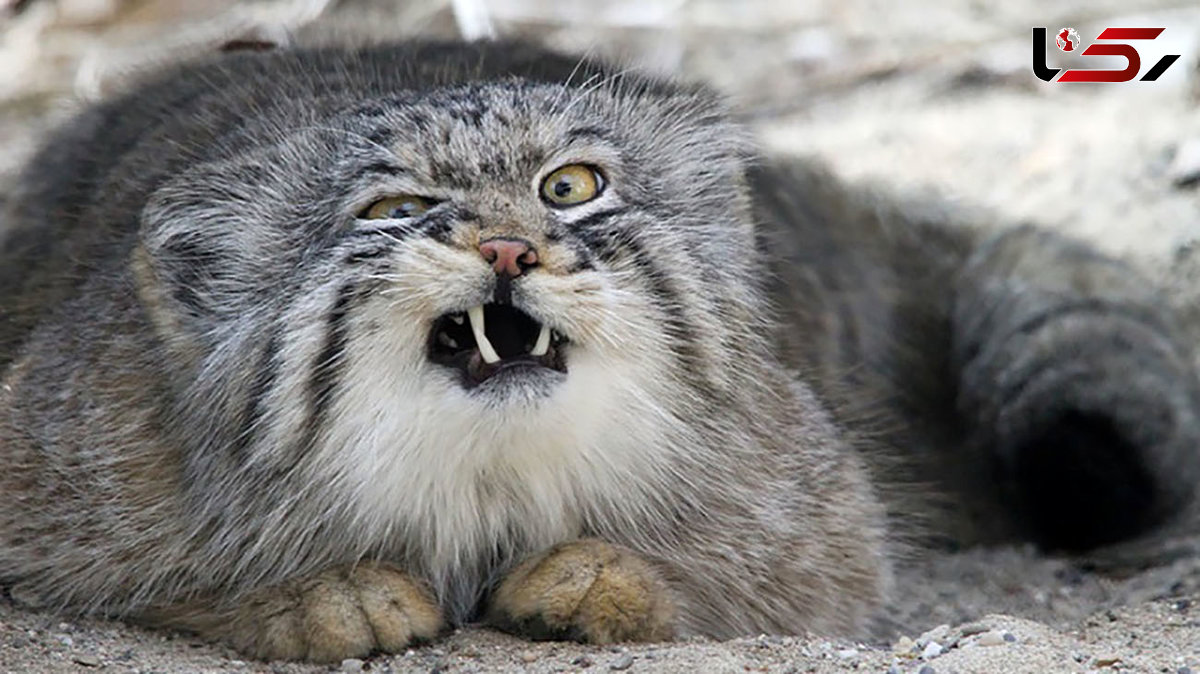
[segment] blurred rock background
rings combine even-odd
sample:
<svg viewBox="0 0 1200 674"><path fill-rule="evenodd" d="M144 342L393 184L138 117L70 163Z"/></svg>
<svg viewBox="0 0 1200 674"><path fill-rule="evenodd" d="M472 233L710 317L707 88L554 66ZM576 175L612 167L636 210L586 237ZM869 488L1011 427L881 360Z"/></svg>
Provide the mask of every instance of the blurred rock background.
<svg viewBox="0 0 1200 674"><path fill-rule="evenodd" d="M1200 7L1192 0L1085 0L984 2L977 0L613 0L609 2L550 0L0 0L0 185L13 174L42 131L81 101L97 98L131 72L212 49L232 39L300 40L329 31L371 36L454 35L528 37L571 51L604 54L653 71L706 80L730 96L770 149L819 157L848 179L869 182L886 191L934 195L979 213L981 222L1031 220L1081 235L1107 248L1155 260L1189 256L1192 242L1200 238L1200 115L1195 114L1200 87ZM1076 27L1086 46L1105 26L1154 26L1168 29L1156 41L1139 43L1144 72L1165 53L1182 55L1159 81L1101 85L1046 84L1031 72L1031 26ZM1105 59L1064 54L1049 45L1051 65L1101 67Z"/></svg>

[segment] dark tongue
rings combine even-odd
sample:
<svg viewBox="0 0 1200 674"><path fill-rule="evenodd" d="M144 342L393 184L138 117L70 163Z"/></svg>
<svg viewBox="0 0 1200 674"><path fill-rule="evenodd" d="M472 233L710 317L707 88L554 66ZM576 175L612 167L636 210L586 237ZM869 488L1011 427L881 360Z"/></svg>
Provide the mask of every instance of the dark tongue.
<svg viewBox="0 0 1200 674"><path fill-rule="evenodd" d="M526 353L524 341L521 332L521 319L512 308L496 305L485 305L485 334L500 357L505 360Z"/></svg>

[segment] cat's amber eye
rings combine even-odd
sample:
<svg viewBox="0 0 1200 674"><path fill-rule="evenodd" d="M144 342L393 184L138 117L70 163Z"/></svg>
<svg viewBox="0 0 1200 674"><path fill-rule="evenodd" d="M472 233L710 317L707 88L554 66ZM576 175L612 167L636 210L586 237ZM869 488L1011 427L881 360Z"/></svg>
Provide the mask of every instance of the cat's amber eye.
<svg viewBox="0 0 1200 674"><path fill-rule="evenodd" d="M368 206L358 217L365 219L399 219L419 216L434 206L435 202L423 197L412 195L399 195L381 199Z"/></svg>
<svg viewBox="0 0 1200 674"><path fill-rule="evenodd" d="M571 164L556 169L543 180L541 187L541 196L550 205L558 207L572 206L587 202L597 197L604 188L604 177L593 167L581 164Z"/></svg>

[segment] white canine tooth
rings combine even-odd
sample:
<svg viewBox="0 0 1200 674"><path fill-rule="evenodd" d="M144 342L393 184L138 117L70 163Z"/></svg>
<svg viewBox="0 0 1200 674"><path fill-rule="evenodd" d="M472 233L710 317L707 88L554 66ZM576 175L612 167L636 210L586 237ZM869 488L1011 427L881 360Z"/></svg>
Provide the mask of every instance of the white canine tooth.
<svg viewBox="0 0 1200 674"><path fill-rule="evenodd" d="M543 324L536 343L529 354L536 357L544 356L548 351L550 340L550 330L547 325Z"/></svg>
<svg viewBox="0 0 1200 674"><path fill-rule="evenodd" d="M494 364L501 360L494 348L488 340L485 333L484 310L482 305L478 305L468 309L468 315L474 336L481 355L484 361L489 364Z"/></svg>
<svg viewBox="0 0 1200 674"><path fill-rule="evenodd" d="M464 317L460 314L453 314L449 316L451 320L458 325L462 325L464 321Z"/></svg>

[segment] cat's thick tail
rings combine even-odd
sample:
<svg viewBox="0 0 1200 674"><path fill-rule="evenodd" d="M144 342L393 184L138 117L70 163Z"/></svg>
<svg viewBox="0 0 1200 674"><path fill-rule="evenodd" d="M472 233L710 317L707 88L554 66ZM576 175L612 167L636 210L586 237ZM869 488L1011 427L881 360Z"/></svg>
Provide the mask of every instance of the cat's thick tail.
<svg viewBox="0 0 1200 674"><path fill-rule="evenodd" d="M1200 389L1193 369L1191 347L1155 287L1130 267L1075 242L1032 228L1018 228L997 236L979 246L965 264L957 281L952 313L952 356L958 376L958 405L971 446L995 472L999 495L1032 540L1049 550L1082 551L1135 536L1188 509L1200 478Z"/></svg>

